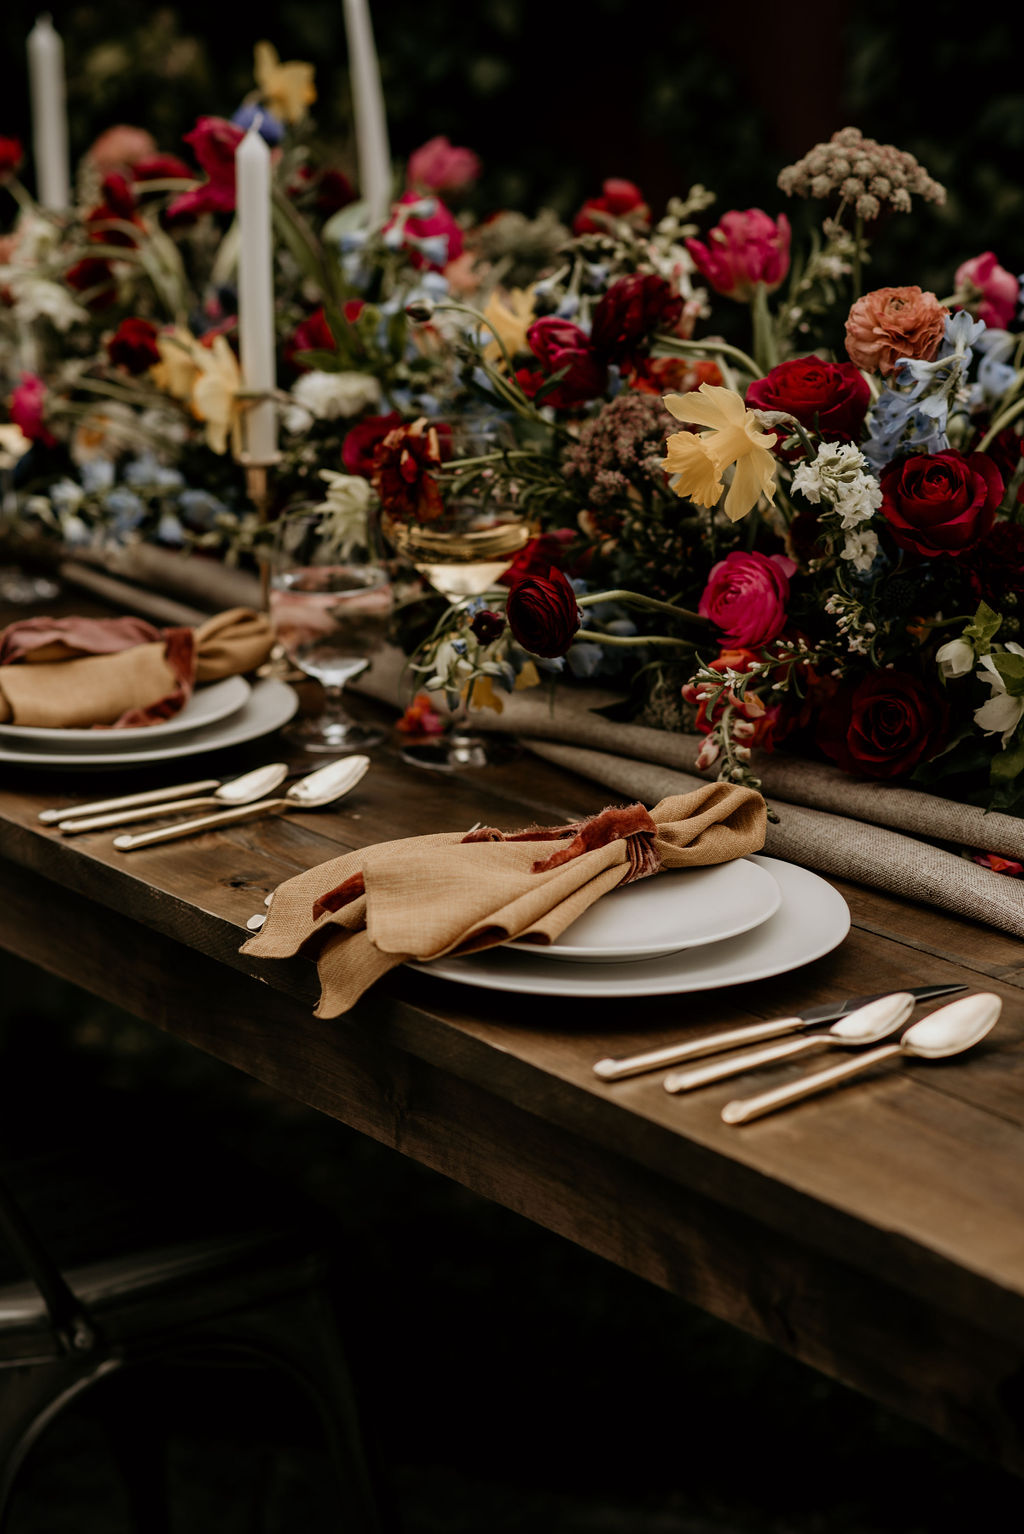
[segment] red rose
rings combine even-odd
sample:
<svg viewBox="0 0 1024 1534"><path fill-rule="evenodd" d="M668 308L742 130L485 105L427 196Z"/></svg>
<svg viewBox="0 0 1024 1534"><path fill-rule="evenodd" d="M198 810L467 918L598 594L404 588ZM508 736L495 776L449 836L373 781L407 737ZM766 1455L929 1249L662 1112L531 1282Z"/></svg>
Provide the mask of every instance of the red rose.
<svg viewBox="0 0 1024 1534"><path fill-rule="evenodd" d="M625 219L631 224L640 228L646 228L650 221L650 211L639 188L627 180L612 178L603 183L601 196L586 200L573 220L573 231L576 236L593 233L608 233L616 220Z"/></svg>
<svg viewBox="0 0 1024 1534"><path fill-rule="evenodd" d="M545 574L553 564L561 569L564 551L577 537L575 530L566 528L542 534L530 540L516 556L513 562L499 579L500 584L511 586L528 576Z"/></svg>
<svg viewBox="0 0 1024 1534"><path fill-rule="evenodd" d="M1003 481L993 461L983 453L973 453L966 457L952 449L933 455L915 455L890 463L880 476L883 493L882 511L889 524L896 543L926 558L948 553L956 558L979 543L992 529L995 513L1004 493Z"/></svg>
<svg viewBox="0 0 1024 1534"><path fill-rule="evenodd" d="M965 556L961 568L967 576L975 600L984 600L1000 612L1007 605L1024 604L1024 527L1017 523L1000 520L996 522L989 535ZM1017 600L1007 604L1007 597Z"/></svg>
<svg viewBox="0 0 1024 1534"><path fill-rule="evenodd" d="M18 139L9 137L0 137L0 181L16 173L22 164L24 156L23 146Z"/></svg>
<svg viewBox="0 0 1024 1534"><path fill-rule="evenodd" d="M184 136L193 149L201 168L206 172L207 180L195 188L176 197L168 207L170 217L195 216L207 212L233 212L236 204L235 154L244 134L241 128L222 118L205 116L198 119L193 130Z"/></svg>
<svg viewBox="0 0 1024 1534"><path fill-rule="evenodd" d="M127 318L122 320L114 334L107 342L107 351L111 362L133 374L142 374L161 359L157 343L157 326L142 318Z"/></svg>
<svg viewBox="0 0 1024 1534"><path fill-rule="evenodd" d="M766 376L751 383L745 396L748 408L786 412L794 416L805 428L818 430L828 440L857 441L870 403L870 388L859 370L850 363L831 363L812 356L785 361L772 369ZM780 441L787 434L783 428L778 431Z"/></svg>
<svg viewBox="0 0 1024 1534"><path fill-rule="evenodd" d="M546 577L538 575L525 577L511 588L506 606L508 622L516 641L526 650L536 655L549 658L565 655L582 622L572 586L564 574L552 565Z"/></svg>
<svg viewBox="0 0 1024 1534"><path fill-rule="evenodd" d="M591 347L586 333L572 322L553 316L547 316L534 322L527 331L527 344L543 366L543 373L521 369L515 377L529 398L536 395L550 376L563 370L568 370L554 388L544 396L543 403L559 408L568 408L603 394L607 384L607 367L605 362Z"/></svg>
<svg viewBox="0 0 1024 1534"><path fill-rule="evenodd" d="M887 670L869 676L854 689L842 688L820 713L817 740L822 750L846 771L872 778L887 779L907 774L921 762L935 755L945 743L950 713L944 699L907 674Z"/></svg>
<svg viewBox="0 0 1024 1534"><path fill-rule="evenodd" d="M682 316L683 301L666 280L658 275L638 273L623 277L614 282L601 299L594 312L590 340L593 348L615 362L628 358L656 331L672 331Z"/></svg>
<svg viewBox="0 0 1024 1534"><path fill-rule="evenodd" d="M297 359L299 353L318 351L337 351L337 343L330 328L322 305L299 323L295 328L291 336L285 343L283 350L284 358L290 365L303 372L308 371L308 365Z"/></svg>
<svg viewBox="0 0 1024 1534"><path fill-rule="evenodd" d="M344 467L349 473L371 478L374 471L374 458L377 447L396 428L402 424L402 417L397 411L386 415L366 417L348 431L343 442L341 454Z"/></svg>
<svg viewBox="0 0 1024 1534"><path fill-rule="evenodd" d="M782 555L765 556L758 552L734 551L713 566L699 604L699 614L709 618L721 630L726 641L737 645L754 647L766 644L778 636L786 622L786 605L789 595L789 579L797 567L793 561Z"/></svg>

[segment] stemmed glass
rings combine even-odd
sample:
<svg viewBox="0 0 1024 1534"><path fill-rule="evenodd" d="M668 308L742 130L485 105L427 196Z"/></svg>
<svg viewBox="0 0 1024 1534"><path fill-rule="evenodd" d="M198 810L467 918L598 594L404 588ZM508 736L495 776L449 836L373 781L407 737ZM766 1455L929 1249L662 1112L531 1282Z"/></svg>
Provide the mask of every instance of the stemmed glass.
<svg viewBox="0 0 1024 1534"><path fill-rule="evenodd" d="M492 493L492 481L470 471L515 443L510 430L502 421L469 419L451 423L449 440L452 465L466 475L466 488L460 491L457 480L443 488L443 511L427 522L397 513L385 503L380 520L383 533L396 552L454 607L460 607L484 595L499 580L534 533L523 513L507 497ZM464 699L445 736L427 743L406 745L402 755L417 765L453 770L485 766L510 752L508 744L488 742L471 728L468 702Z"/></svg>
<svg viewBox="0 0 1024 1534"><path fill-rule="evenodd" d="M283 733L306 751L339 755L363 751L384 741L386 730L365 726L351 718L342 702L345 686L369 668L371 655L385 643L393 607L392 580L376 545L372 523L366 521L359 541L340 529L337 517L326 504L302 503L279 518L270 565L269 613L285 653L296 667L322 684L325 704L319 714L302 718Z"/></svg>

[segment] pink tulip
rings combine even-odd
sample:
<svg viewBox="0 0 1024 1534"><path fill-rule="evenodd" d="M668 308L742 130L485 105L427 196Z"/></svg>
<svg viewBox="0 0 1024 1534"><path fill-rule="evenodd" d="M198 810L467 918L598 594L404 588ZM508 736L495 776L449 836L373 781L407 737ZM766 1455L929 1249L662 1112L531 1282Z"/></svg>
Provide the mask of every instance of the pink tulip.
<svg viewBox="0 0 1024 1534"><path fill-rule="evenodd" d="M763 284L769 293L777 289L788 274L791 231L789 221L783 213L775 222L760 209L750 209L745 212L733 211L726 213L719 224L710 231L707 244L694 239L686 239L686 246L700 274L717 293L742 302L750 301L758 284Z"/></svg>

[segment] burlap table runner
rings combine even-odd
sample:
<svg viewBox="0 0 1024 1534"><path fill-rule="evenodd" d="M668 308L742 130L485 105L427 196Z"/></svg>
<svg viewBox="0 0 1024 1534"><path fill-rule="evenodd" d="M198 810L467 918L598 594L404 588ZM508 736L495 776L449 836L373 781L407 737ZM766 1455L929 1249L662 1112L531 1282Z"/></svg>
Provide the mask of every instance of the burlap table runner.
<svg viewBox="0 0 1024 1534"><path fill-rule="evenodd" d="M697 783L685 794L666 797L648 813L641 805L608 810L586 822L504 835L499 831L447 832L377 844L321 864L285 882L276 891L263 929L241 951L258 958L283 958L304 951L316 954L322 989L317 1016L333 1017L347 1011L378 978L408 959L427 960L446 954L476 952L513 938L548 944L605 893L632 878L655 876L660 870L719 864L761 849L767 817L761 795L734 785Z"/></svg>
<svg viewBox="0 0 1024 1534"><path fill-rule="evenodd" d="M821 872L875 887L1024 936L1024 882L993 872L931 843L935 840L1024 860L1024 819L977 808L908 787L855 779L828 765L781 755L755 754L754 767L780 824L769 826L766 851ZM668 794L685 792L704 779L694 769L703 737L610 721L595 711L616 699L613 692L558 686L553 705L548 688L508 696L501 716L482 709L474 720L482 729L516 734L530 750L632 798L652 802ZM399 706L407 699L410 681L401 652L392 650L379 657L360 685L363 691Z"/></svg>
<svg viewBox="0 0 1024 1534"><path fill-rule="evenodd" d="M125 727L150 724L170 717L183 707L195 686L253 669L265 660L273 644L273 631L265 615L239 607L210 618L195 628L157 629L140 618L92 619L30 619L12 624L0 634L0 722L39 728Z"/></svg>

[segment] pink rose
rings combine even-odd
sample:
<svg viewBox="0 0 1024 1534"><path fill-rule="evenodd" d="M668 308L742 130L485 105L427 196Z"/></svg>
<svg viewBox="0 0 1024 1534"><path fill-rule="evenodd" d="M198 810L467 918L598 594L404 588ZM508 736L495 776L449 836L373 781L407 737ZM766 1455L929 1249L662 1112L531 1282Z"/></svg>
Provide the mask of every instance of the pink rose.
<svg viewBox="0 0 1024 1534"><path fill-rule="evenodd" d="M1017 278L999 264L993 251L987 251L961 264L955 275L955 292L976 317L992 328L1004 329L1015 319L1019 295L1019 284Z"/></svg>
<svg viewBox="0 0 1024 1534"><path fill-rule="evenodd" d="M38 441L47 446L55 446L56 440L45 425L44 408L48 390L42 378L35 374L23 373L19 383L10 396L9 411L11 421L18 426L26 437L33 441Z"/></svg>
<svg viewBox="0 0 1024 1534"><path fill-rule="evenodd" d="M933 360L943 339L948 311L931 292L924 292L917 286L878 289L865 294L852 306L845 327L847 352L855 365L868 372L877 371L884 376L891 374L901 359Z"/></svg>
<svg viewBox="0 0 1024 1534"><path fill-rule="evenodd" d="M477 155L468 148L453 146L445 136L436 136L425 143L410 156L407 169L407 186L420 192L457 193L465 191L480 175L481 163Z"/></svg>
<svg viewBox="0 0 1024 1534"><path fill-rule="evenodd" d="M782 555L765 556L757 552L734 551L712 568L699 604L699 614L709 618L720 629L727 643L748 647L764 646L779 635L786 621L785 605L789 595L789 579L796 569L795 562Z"/></svg>
<svg viewBox="0 0 1024 1534"><path fill-rule="evenodd" d="M102 173L133 166L139 161L157 154L157 143L149 131L130 125L120 124L107 129L94 142L84 156Z"/></svg>
<svg viewBox="0 0 1024 1534"><path fill-rule="evenodd" d="M744 302L750 301L758 284L763 284L769 293L777 289L788 274L791 231L788 219L782 213L775 222L760 209L750 209L745 212L733 211L726 213L718 225L710 231L707 244L691 238L685 239L686 246L701 275L719 294Z"/></svg>

